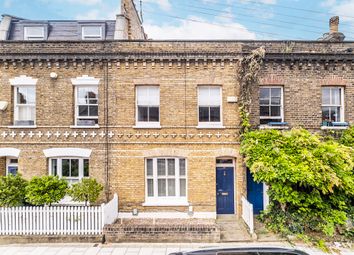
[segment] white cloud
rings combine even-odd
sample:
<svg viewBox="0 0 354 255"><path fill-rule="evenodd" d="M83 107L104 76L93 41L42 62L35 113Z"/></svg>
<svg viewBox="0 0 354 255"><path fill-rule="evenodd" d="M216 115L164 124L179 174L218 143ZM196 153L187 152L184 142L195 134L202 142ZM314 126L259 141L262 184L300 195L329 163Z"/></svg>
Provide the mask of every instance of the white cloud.
<svg viewBox="0 0 354 255"><path fill-rule="evenodd" d="M12 6L13 2L12 0L4 0L3 4L4 8L10 8Z"/></svg>
<svg viewBox="0 0 354 255"><path fill-rule="evenodd" d="M79 5L100 5L104 4L104 0L39 0L39 1L44 3L45 4L49 4L55 2L57 2L54 4L64 4Z"/></svg>
<svg viewBox="0 0 354 255"><path fill-rule="evenodd" d="M335 13L336 15L340 16L340 19L345 22L349 22L350 24L354 25L354 14L353 16L354 10L354 0L348 0L337 2L339 1L333 0L327 0L322 3L325 6L330 7L330 11L331 13Z"/></svg>
<svg viewBox="0 0 354 255"><path fill-rule="evenodd" d="M336 4L336 0L326 0L322 2L321 5L321 6L326 7L332 6Z"/></svg>
<svg viewBox="0 0 354 255"><path fill-rule="evenodd" d="M277 0L240 0L240 2L247 3L252 1L252 3L259 3L264 4L275 5L277 2Z"/></svg>
<svg viewBox="0 0 354 255"><path fill-rule="evenodd" d="M144 25L145 30L149 37L153 39L191 39L195 40L210 39L227 39L231 40L236 39L255 39L256 37L255 33L248 31L245 27L240 24L230 22L225 24L217 21L210 23L204 20L199 17L188 17L188 19L192 19L200 22L184 20L177 25L157 25L146 23Z"/></svg>
<svg viewBox="0 0 354 255"><path fill-rule="evenodd" d="M102 8L98 9L93 9L85 13L83 13L76 15L75 19L80 20L115 20L115 18L118 13L118 8L114 10L108 10L105 8Z"/></svg>
<svg viewBox="0 0 354 255"><path fill-rule="evenodd" d="M171 10L172 6L170 2L168 1L170 0L144 0L145 3L154 3L158 5L160 9L167 11Z"/></svg>
<svg viewBox="0 0 354 255"><path fill-rule="evenodd" d="M88 5L93 5L102 3L102 0L65 0L68 2L72 4Z"/></svg>

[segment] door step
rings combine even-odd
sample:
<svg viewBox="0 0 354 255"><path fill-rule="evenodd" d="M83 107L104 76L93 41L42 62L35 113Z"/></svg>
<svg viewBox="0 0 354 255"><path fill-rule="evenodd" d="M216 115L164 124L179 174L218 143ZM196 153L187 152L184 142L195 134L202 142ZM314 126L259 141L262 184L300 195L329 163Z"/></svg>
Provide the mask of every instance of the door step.
<svg viewBox="0 0 354 255"><path fill-rule="evenodd" d="M220 229L220 236L221 242L240 242L253 241L252 237L249 233L245 225L241 219L240 219L235 215L219 215L217 216L217 220L216 222Z"/></svg>

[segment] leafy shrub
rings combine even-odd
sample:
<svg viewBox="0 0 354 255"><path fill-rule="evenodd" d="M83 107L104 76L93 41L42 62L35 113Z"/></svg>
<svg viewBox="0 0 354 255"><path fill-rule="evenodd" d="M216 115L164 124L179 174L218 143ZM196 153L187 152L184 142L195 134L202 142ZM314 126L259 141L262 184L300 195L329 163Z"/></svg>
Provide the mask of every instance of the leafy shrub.
<svg viewBox="0 0 354 255"><path fill-rule="evenodd" d="M354 126L351 126L351 127L344 131L343 134L340 139L339 142L344 145L354 148Z"/></svg>
<svg viewBox="0 0 354 255"><path fill-rule="evenodd" d="M87 178L83 178L79 183L73 184L68 193L74 201L81 202L85 202L86 206L88 202L92 203L95 203L103 189L103 185L102 185L95 180L97 179Z"/></svg>
<svg viewBox="0 0 354 255"><path fill-rule="evenodd" d="M60 179L56 176L44 176L40 177L33 177L26 187L26 201L34 205L50 205L59 202L66 195L67 187L68 189L68 184L66 180Z"/></svg>
<svg viewBox="0 0 354 255"><path fill-rule="evenodd" d="M303 129L297 129L283 132L273 130L253 131L246 134L242 142L241 151L245 158L246 164L250 169L256 182L264 182L269 185L270 205L262 217L269 227L278 232L286 234L292 233L299 234L309 231L320 232L328 236L333 236L337 226L345 225L348 215L348 210L351 206L350 201L354 194L353 150L333 140L326 140Z"/></svg>
<svg viewBox="0 0 354 255"><path fill-rule="evenodd" d="M0 206L3 207L7 207L20 206L24 203L25 195L25 190L27 183L27 181L23 179L21 175L19 174L15 175L9 174L9 175L0 177Z"/></svg>

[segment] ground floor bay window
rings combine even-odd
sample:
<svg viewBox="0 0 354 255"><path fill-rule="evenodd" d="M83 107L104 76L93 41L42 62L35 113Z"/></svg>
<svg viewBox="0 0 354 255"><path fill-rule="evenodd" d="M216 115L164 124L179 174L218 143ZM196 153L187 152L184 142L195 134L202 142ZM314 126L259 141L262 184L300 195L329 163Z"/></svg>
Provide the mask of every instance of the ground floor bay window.
<svg viewBox="0 0 354 255"><path fill-rule="evenodd" d="M85 177L89 177L89 159L81 158L50 158L49 161L49 166L50 174L67 180L69 184L75 183L80 181L81 179Z"/></svg>
<svg viewBox="0 0 354 255"><path fill-rule="evenodd" d="M188 206L187 195L187 166L185 158L148 158L145 163L146 169L146 200L144 205L149 206Z"/></svg>

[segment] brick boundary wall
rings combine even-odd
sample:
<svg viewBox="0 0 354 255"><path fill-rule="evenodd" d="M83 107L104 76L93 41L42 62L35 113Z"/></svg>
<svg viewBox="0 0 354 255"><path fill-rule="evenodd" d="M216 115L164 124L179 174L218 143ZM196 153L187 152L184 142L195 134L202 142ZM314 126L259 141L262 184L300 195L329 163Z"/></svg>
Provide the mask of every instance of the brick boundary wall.
<svg viewBox="0 0 354 255"><path fill-rule="evenodd" d="M157 240L160 242L169 242L173 243L178 242L207 242L215 243L220 241L220 228L214 223L203 223L199 221L190 221L186 224L183 220L174 219L168 224L157 219L149 223L148 221L142 222L129 222L117 223L105 226L103 232L105 239L108 243L123 242L156 242Z"/></svg>

